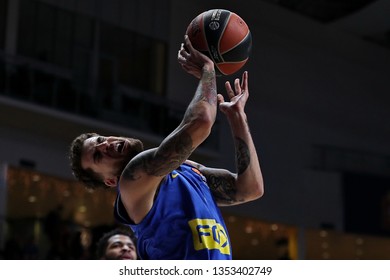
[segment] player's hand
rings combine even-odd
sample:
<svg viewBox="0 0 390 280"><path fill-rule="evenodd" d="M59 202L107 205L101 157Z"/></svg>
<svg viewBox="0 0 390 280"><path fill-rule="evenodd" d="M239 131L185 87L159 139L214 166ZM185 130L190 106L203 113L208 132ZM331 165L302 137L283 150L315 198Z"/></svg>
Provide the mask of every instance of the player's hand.
<svg viewBox="0 0 390 280"><path fill-rule="evenodd" d="M218 102L220 110L226 115L230 115L241 112L244 112L245 105L247 101L249 96L248 81L248 73L249 72L245 71L242 76L241 82L237 77L234 82L234 91L229 81L225 82L225 87L228 97L230 101L225 101L223 96L220 94L218 94Z"/></svg>
<svg viewBox="0 0 390 280"><path fill-rule="evenodd" d="M184 43L181 44L181 48L178 52L178 61L182 68L188 73L194 76L199 79L201 78L203 71L214 71L214 64L211 59L194 48L193 47L189 39L188 35L185 35L184 39Z"/></svg>

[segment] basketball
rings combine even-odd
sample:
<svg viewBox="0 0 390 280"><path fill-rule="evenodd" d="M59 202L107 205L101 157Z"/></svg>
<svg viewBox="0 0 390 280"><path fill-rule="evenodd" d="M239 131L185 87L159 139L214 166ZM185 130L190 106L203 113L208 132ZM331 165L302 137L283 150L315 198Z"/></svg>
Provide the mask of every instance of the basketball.
<svg viewBox="0 0 390 280"><path fill-rule="evenodd" d="M195 17L188 26L186 32L194 48L211 58L214 62L217 74L220 75L230 75L235 73L241 69L248 61L252 46L252 37L248 26L244 20L235 13L224 9L213 9L204 12Z"/></svg>

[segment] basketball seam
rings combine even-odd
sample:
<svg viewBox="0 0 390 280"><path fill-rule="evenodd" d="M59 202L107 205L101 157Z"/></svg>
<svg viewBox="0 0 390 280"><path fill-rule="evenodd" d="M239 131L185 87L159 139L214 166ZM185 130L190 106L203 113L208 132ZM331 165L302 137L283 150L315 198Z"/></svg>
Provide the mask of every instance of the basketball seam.
<svg viewBox="0 0 390 280"><path fill-rule="evenodd" d="M231 13L230 12L223 28L222 33L221 31L222 36L219 37L218 42L218 51L219 55L222 59L223 62L225 62L224 58L223 57L223 53L220 53L220 43L224 33L225 33L225 31L229 23L231 17Z"/></svg>
<svg viewBox="0 0 390 280"><path fill-rule="evenodd" d="M225 50L225 51L220 53L222 58L223 58L223 54L225 54L239 45L243 42L248 38L250 31L249 33L249 29L246 34L241 41L238 42L229 49ZM224 58L223 60L225 61Z"/></svg>
<svg viewBox="0 0 390 280"><path fill-rule="evenodd" d="M228 73L224 71L218 67L219 66L222 64L222 65L225 63L219 63L217 64L216 65L217 67L220 72L224 75L229 75L232 73ZM247 60L248 62L248 57L247 59L241 61L231 62L226 62L229 64L239 64L243 63L245 64Z"/></svg>

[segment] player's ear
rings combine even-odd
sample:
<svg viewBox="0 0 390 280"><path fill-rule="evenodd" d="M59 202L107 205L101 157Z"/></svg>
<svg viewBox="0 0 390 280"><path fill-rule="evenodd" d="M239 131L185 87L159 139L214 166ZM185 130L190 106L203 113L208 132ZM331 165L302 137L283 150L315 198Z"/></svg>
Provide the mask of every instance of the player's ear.
<svg viewBox="0 0 390 280"><path fill-rule="evenodd" d="M112 177L110 178L106 178L104 181L105 185L109 187L116 187L118 182L118 178L116 177Z"/></svg>

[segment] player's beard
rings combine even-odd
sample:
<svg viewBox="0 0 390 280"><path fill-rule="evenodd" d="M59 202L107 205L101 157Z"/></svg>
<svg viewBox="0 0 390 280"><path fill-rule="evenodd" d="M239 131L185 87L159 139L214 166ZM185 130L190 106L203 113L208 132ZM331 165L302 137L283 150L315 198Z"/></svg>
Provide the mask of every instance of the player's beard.
<svg viewBox="0 0 390 280"><path fill-rule="evenodd" d="M122 160L117 162L115 165L114 170L116 170L116 174L115 175L119 177L127 165L131 160L133 158L141 152L143 151L143 144L140 140L132 138L126 138L128 142L127 141L128 148L127 146L128 152L128 153L124 156Z"/></svg>

